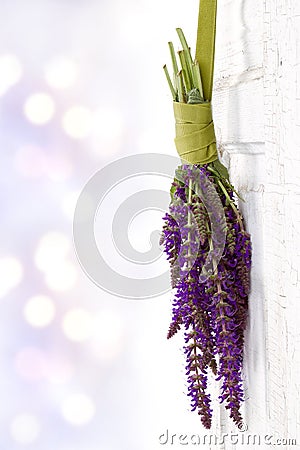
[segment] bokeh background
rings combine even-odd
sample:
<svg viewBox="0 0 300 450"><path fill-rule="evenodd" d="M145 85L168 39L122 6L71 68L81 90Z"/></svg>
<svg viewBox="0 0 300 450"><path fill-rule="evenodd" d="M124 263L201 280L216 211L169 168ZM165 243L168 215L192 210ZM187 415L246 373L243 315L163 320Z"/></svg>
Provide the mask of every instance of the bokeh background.
<svg viewBox="0 0 300 450"><path fill-rule="evenodd" d="M159 436L168 430L174 433L201 432L198 416L189 412L189 404L184 393L184 361L180 350L181 338L176 336L173 342L167 342L166 334L170 317L170 292L154 299L142 300L126 300L106 293L93 284L82 270L76 258L72 238L72 219L77 198L89 178L108 163L127 155L149 152L174 154L172 104L161 66L169 60L167 41L176 39L175 27L182 25L190 42L195 42L198 2L127 0L27 0L0 0L0 137L1 159L0 177L1 209L0 296L1 300L0 333L1 360L0 365L0 450L14 450L25 448L33 450L153 450L160 447ZM161 226L161 213L155 211L142 222L137 221L130 233L131 244L141 251L148 250L150 233ZM112 214L108 202L107 211L100 212L100 221ZM159 270L168 269L165 260L160 257ZM161 180L151 179L151 186L161 186ZM120 254L111 257L118 268ZM168 179L162 188L168 190ZM142 179L141 186L150 183Z"/></svg>

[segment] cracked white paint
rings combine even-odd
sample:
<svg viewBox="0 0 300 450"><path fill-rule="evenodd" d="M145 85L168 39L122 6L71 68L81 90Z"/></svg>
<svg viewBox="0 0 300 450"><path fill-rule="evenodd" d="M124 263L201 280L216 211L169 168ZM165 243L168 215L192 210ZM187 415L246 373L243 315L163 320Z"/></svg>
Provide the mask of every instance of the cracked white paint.
<svg viewBox="0 0 300 450"><path fill-rule="evenodd" d="M300 0L220 0L218 11L214 99L214 116L223 159L229 168L232 181L246 202L240 205L252 236L253 250L252 290L250 300L250 317L246 336L245 379L247 400L243 410L249 433L270 434L283 439L297 439L300 446L300 403L299 394L300 366L299 360L300 340L298 321L300 317L299 231L300 219L300 76ZM235 430L222 409L217 430L224 433ZM263 442L246 448L259 449L272 447ZM223 448L232 449L244 447L227 443ZM284 448L298 448L285 445Z"/></svg>

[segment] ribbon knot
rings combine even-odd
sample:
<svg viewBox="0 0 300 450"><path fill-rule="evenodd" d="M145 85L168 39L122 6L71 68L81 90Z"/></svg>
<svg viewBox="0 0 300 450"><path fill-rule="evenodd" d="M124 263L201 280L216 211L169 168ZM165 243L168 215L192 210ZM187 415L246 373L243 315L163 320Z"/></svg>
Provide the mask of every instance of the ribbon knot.
<svg viewBox="0 0 300 450"><path fill-rule="evenodd" d="M216 140L214 128L214 124L212 118L212 113L211 102L207 102L198 104L189 104L174 102L174 114L176 122L176 134L175 143L178 154L184 160L191 164L205 164L217 160L218 156L216 145Z"/></svg>

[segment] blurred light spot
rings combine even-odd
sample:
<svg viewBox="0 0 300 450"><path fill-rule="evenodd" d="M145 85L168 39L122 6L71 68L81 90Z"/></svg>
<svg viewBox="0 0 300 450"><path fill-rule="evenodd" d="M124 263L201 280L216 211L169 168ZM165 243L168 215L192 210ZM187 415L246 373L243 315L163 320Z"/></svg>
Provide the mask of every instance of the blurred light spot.
<svg viewBox="0 0 300 450"><path fill-rule="evenodd" d="M62 414L65 420L71 424L77 426L84 425L91 421L95 414L95 406L91 398L90 398L84 394L73 394L65 399L62 405Z"/></svg>
<svg viewBox="0 0 300 450"><path fill-rule="evenodd" d="M45 281L48 287L54 291L63 292L72 288L76 282L77 276L77 271L75 265L69 262L66 258L71 246L70 239L60 232L50 232L41 238L38 244L34 259L36 265L41 271L45 273Z"/></svg>
<svg viewBox="0 0 300 450"><path fill-rule="evenodd" d="M72 165L70 160L60 152L55 154L54 151L48 152L46 148L44 152L39 146L30 145L26 145L20 148L16 153L14 159L14 165L16 170L25 177L41 177L47 175L50 180L56 182L66 181L72 173Z"/></svg>
<svg viewBox="0 0 300 450"><path fill-rule="evenodd" d="M72 366L65 358L55 355L54 357L47 360L47 370L45 376L50 383L55 384L63 384L68 382L72 377L74 372L74 368Z"/></svg>
<svg viewBox="0 0 300 450"><path fill-rule="evenodd" d="M72 166L71 162L67 158L62 155L58 155L60 156L53 156L49 158L48 163L46 168L46 172L48 177L51 181L58 182L66 181L70 176L72 173Z"/></svg>
<svg viewBox="0 0 300 450"><path fill-rule="evenodd" d="M37 93L30 96L26 101L24 107L24 111L25 115L30 122L37 125L41 125L45 124L51 120L54 114L55 108L54 102L50 95L45 93Z"/></svg>
<svg viewBox="0 0 300 450"><path fill-rule="evenodd" d="M65 314L62 325L64 333L68 339L72 340L70 341L80 342L84 341L90 338L93 332L93 317L89 312L84 309L80 308L74 308Z"/></svg>
<svg viewBox="0 0 300 450"><path fill-rule="evenodd" d="M71 243L69 238L60 232L49 232L42 237L39 242L36 250L34 259L37 267L39 270L47 272L45 271L51 270L57 266L57 264L64 260L68 253L71 248Z"/></svg>
<svg viewBox="0 0 300 450"><path fill-rule="evenodd" d="M25 379L35 382L44 379L53 384L63 384L68 382L72 377L74 373L74 368L67 359L59 355L58 356L56 351L53 355L45 353L39 349L34 347L23 347L16 355L14 359L14 367L19 376L23 377Z"/></svg>
<svg viewBox="0 0 300 450"><path fill-rule="evenodd" d="M23 269L21 264L17 258L11 257L4 257L0 259L0 298L5 296L12 289L18 285L21 281L23 277Z"/></svg>
<svg viewBox="0 0 300 450"><path fill-rule="evenodd" d="M6 54L0 56L0 95L5 94L9 89L11 87L15 84L21 79L22 73L22 68L20 63L17 58L13 55Z"/></svg>
<svg viewBox="0 0 300 450"><path fill-rule="evenodd" d="M103 153L108 154L117 152L121 144L125 128L123 117L118 109L106 107L107 108L99 108L95 111L93 119L93 126L92 137L93 149L94 153L99 154L99 147L101 147L101 157Z"/></svg>
<svg viewBox="0 0 300 450"><path fill-rule="evenodd" d="M68 219L72 220L74 215L75 209L80 192L78 191L71 191L73 192L69 192L63 197L61 205L62 209L64 213Z"/></svg>
<svg viewBox="0 0 300 450"><path fill-rule="evenodd" d="M33 347L25 347L18 352L15 357L14 363L17 373L24 378L32 381L36 381L44 377L46 370L46 359L44 353L38 349Z"/></svg>
<svg viewBox="0 0 300 450"><path fill-rule="evenodd" d="M72 138L77 139L81 139L86 137L90 134L92 126L92 122L93 118L90 110L84 107L80 106L75 106L70 109L64 114L62 124L66 134Z"/></svg>
<svg viewBox="0 0 300 450"><path fill-rule="evenodd" d="M11 424L10 429L11 434L14 440L19 444L27 445L33 443L38 437L40 433L40 427L38 419L33 415L26 413L18 415L14 418Z"/></svg>
<svg viewBox="0 0 300 450"><path fill-rule="evenodd" d="M32 145L28 145L21 148L16 152L14 160L14 164L17 171L21 174L27 177L40 177L44 175L45 170L47 166L47 159L43 152L41 148Z"/></svg>
<svg viewBox="0 0 300 450"><path fill-rule="evenodd" d="M90 345L93 355L99 359L108 360L108 361L114 359L121 352L124 339L124 334L123 325L121 319L117 314L110 310L103 310L94 318L93 337Z"/></svg>
<svg viewBox="0 0 300 450"><path fill-rule="evenodd" d="M28 323L34 327L42 328L48 326L52 321L54 317L55 313L55 308L52 300L48 297L42 295L38 295L33 297L29 299L25 305L24 310L24 316Z"/></svg>
<svg viewBox="0 0 300 450"><path fill-rule="evenodd" d="M69 87L73 85L77 77L78 73L78 68L76 64L72 61L66 58L61 57L55 59L47 64L45 68L45 77L48 85L54 88L60 89L64 89Z"/></svg>
<svg viewBox="0 0 300 450"><path fill-rule="evenodd" d="M49 288L56 292L62 292L66 291L70 289L75 285L77 278L77 271L75 267L71 262L65 261L57 261L57 264L48 269L45 274L45 282Z"/></svg>

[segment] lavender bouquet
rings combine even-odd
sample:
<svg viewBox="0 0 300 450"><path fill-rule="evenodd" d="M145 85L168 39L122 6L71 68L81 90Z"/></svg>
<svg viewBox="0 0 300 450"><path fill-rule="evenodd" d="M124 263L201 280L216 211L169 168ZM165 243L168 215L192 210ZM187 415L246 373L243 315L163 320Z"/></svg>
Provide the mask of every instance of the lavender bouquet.
<svg viewBox="0 0 300 450"><path fill-rule="evenodd" d="M171 188L171 200L168 212L165 216L161 240L170 265L172 287L175 291L172 313L172 318L167 337L171 338L182 328L184 332L184 347L188 393L193 411L197 411L205 428L210 429L212 421L211 396L208 390L208 370L212 371L216 380L221 382L220 402L224 404L236 426L241 426L242 420L240 409L243 399L242 374L244 335L247 320L248 298L250 288L251 244L243 219L236 202L237 193L230 182L227 170L218 159L211 110L212 77L214 52L214 34L216 2L202 0L200 9L196 58L194 62L182 30L176 29L183 49L178 52L179 62L176 56L173 44L169 43L174 74L172 80L166 65L164 69L173 99L176 122L176 148L183 162L176 172ZM208 2L213 11L206 9ZM204 33L202 41L200 31Z"/></svg>

